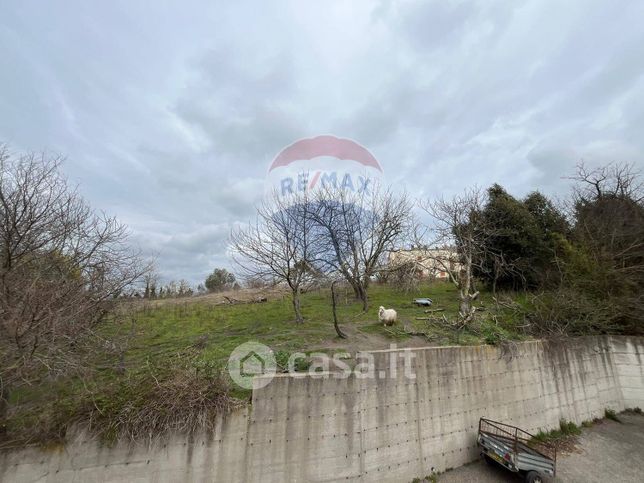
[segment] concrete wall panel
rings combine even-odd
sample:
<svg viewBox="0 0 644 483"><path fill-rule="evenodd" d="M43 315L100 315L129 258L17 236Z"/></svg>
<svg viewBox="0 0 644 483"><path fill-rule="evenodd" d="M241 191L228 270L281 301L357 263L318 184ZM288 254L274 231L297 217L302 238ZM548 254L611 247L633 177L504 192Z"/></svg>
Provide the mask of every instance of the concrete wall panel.
<svg viewBox="0 0 644 483"><path fill-rule="evenodd" d="M60 450L24 449L0 452L0 480L15 482L68 482L72 481L107 482L269 482L404 481L467 463L477 457L476 435L480 416L511 423L532 432L554 428L562 418L578 423L603 415L605 409L644 408L644 339L624 337L587 337L558 343L526 342L501 348L489 346L425 348L413 349L412 367L415 378L406 380L400 351L373 351L376 379L358 378L317 377L305 375L279 375L265 388L253 390L252 406L219 418L214 433L191 438L175 435L149 445L120 443L106 448L81 431Z"/></svg>

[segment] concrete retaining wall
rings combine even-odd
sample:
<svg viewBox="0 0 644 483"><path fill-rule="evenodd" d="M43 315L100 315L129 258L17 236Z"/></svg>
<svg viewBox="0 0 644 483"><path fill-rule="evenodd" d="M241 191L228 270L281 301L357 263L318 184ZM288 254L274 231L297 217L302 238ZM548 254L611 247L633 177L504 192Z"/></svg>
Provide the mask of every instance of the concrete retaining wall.
<svg viewBox="0 0 644 483"><path fill-rule="evenodd" d="M517 425L531 432L554 427L562 417L579 423L603 415L605 408L644 407L644 338L607 337L574 339L559 344L536 342L522 343L504 350L490 346L413 349L413 381L402 377L403 359L396 357L398 378L364 379L353 376L346 379L323 379L300 375L279 377L263 389L254 391L252 407L220 418L215 434L189 439L178 435L153 446L121 444L109 449L80 434L62 450L23 449L0 454L0 480L17 482L125 481L158 482L175 481L256 482L405 481L469 462L477 457L476 434L479 417L483 416ZM377 372L391 370L392 351L373 351Z"/></svg>

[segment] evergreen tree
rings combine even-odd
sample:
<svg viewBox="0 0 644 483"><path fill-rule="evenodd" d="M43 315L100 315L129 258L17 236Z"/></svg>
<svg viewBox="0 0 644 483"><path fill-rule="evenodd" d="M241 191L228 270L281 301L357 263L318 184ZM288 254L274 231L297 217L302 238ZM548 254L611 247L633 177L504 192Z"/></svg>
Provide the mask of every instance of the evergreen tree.
<svg viewBox="0 0 644 483"><path fill-rule="evenodd" d="M230 273L226 269L222 268L215 268L213 272L209 275L205 282L205 287L211 292L221 291L234 288L236 281L234 274Z"/></svg>

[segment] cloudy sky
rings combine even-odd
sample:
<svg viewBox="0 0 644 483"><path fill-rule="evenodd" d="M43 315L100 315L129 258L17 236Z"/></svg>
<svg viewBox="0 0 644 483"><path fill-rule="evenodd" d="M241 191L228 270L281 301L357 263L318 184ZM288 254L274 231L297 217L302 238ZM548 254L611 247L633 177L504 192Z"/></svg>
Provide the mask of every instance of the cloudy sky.
<svg viewBox="0 0 644 483"><path fill-rule="evenodd" d="M593 165L617 160L644 166L644 2L579 0L553 1L269 1L66 1L50 2L4 0L0 5L0 142L8 143L14 152L45 150L66 155L65 171L91 203L126 222L144 251L156 254L162 277L198 281L216 266L230 266L225 244L233 224L250 220L261 193L268 165L281 148L297 139L328 133L357 140L377 156L390 182L420 197L454 193L466 185L500 183L517 196L538 189L553 195L564 192L568 182L563 179L581 159Z"/></svg>

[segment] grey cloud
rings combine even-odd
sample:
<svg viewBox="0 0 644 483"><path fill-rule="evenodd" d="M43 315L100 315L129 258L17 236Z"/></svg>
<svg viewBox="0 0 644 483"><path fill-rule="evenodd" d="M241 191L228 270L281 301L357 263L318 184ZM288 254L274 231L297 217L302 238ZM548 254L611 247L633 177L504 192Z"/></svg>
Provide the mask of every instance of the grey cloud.
<svg viewBox="0 0 644 483"><path fill-rule="evenodd" d="M444 45L459 41L465 33L472 20L476 18L479 11L478 5L464 2L448 1L438 1L436 2L419 2L408 5L402 14L400 29L417 48L425 50L438 49Z"/></svg>
<svg viewBox="0 0 644 483"><path fill-rule="evenodd" d="M273 156L278 149L298 138L303 134L301 127L302 112L298 112L297 106L292 100L297 92L291 59L283 55L256 58L252 61L243 53L230 48L208 52L195 66L194 78L184 90L174 109L177 115L189 125L199 129L217 153L232 157L233 163L248 163L267 162L269 156Z"/></svg>
<svg viewBox="0 0 644 483"><path fill-rule="evenodd" d="M100 4L74 1L60 5L20 3L0 5L0 54L8 68L0 70L0 140L11 142L13 149L49 150L67 155L65 170L94 206L116 215L131 226L136 240L147 252L158 255L163 277L199 281L215 266L230 266L226 243L231 226L253 219L253 207L261 198L267 165L280 149L297 139L327 132L356 139L372 151L383 165L389 181L410 192L427 196L453 193L468 185L500 183L519 196L535 189L562 195L569 185L563 179L580 159L593 164L622 160L644 166L644 32L637 21L644 17L644 4L632 1L617 6L596 0L507 2L333 1L317 4L297 2L206 2L194 0L173 5L118 1Z"/></svg>

